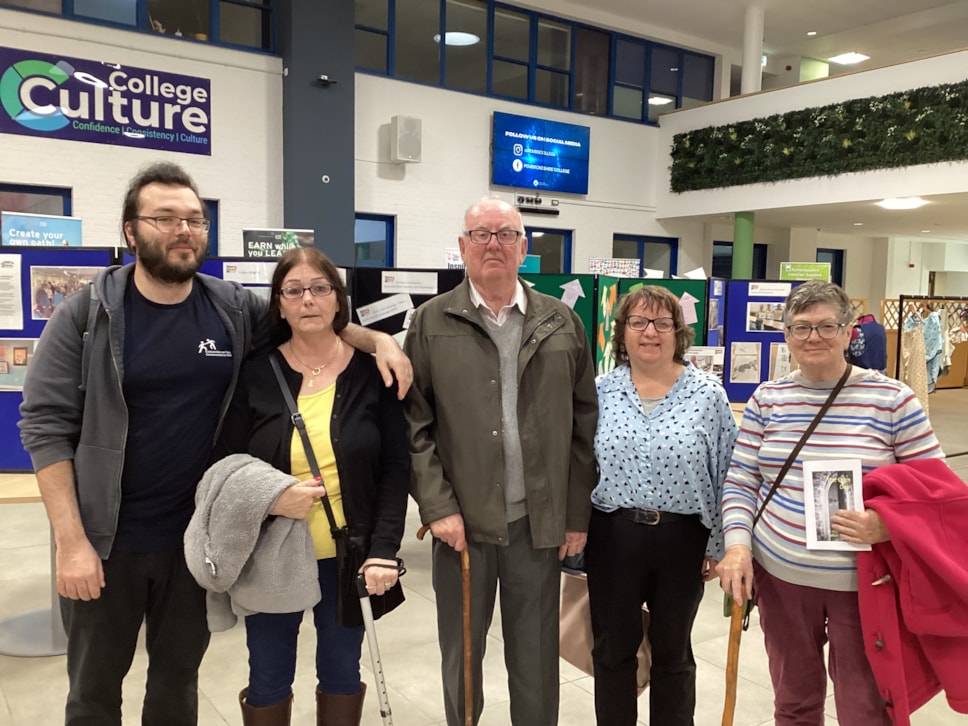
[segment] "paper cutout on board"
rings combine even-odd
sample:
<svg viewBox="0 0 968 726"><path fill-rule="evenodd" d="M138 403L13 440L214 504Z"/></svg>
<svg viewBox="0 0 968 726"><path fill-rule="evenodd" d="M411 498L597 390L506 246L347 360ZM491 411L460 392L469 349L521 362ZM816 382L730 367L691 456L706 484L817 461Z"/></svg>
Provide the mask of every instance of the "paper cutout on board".
<svg viewBox="0 0 968 726"><path fill-rule="evenodd" d="M688 325L698 323L698 317L696 311L696 303L701 302L686 290L679 299L679 305L682 311L684 318L684 322Z"/></svg>
<svg viewBox="0 0 968 726"><path fill-rule="evenodd" d="M576 279L568 282L560 286L563 291L561 301L571 309L573 309L579 297L585 297L580 280Z"/></svg>

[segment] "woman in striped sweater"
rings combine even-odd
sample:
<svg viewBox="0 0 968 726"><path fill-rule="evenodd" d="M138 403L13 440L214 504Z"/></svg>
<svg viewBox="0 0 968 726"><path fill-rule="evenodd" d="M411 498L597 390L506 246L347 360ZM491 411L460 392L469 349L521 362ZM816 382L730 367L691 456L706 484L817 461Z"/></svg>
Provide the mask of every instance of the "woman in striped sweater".
<svg viewBox="0 0 968 726"><path fill-rule="evenodd" d="M754 586L775 694L775 723L779 726L823 726L827 673L824 662L824 645L829 642L829 675L833 683L838 722L843 726L887 726L891 723L865 656L857 602L856 554L852 551L808 550L806 545L802 461L811 460L861 459L864 471L905 460L944 457L921 405L909 387L876 371L853 367L842 390L802 449L752 533L752 521L784 463L846 369L852 312L845 292L834 284L815 281L797 286L788 297L784 308L785 337L799 368L780 380L762 383L748 402L723 492L723 519L726 553L717 569L723 589L739 600ZM890 539L878 513L838 511L830 520L840 540L856 544L870 544Z"/></svg>

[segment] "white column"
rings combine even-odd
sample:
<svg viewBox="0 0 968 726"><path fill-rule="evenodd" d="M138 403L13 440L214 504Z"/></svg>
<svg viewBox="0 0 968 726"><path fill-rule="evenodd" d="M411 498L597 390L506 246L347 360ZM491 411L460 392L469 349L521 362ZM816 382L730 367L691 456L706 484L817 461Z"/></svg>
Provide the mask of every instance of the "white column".
<svg viewBox="0 0 968 726"><path fill-rule="evenodd" d="M746 7L744 29L743 59L741 85L741 93L746 94L760 91L762 86L762 76L761 61L763 50L764 24L764 10L762 6L756 5L750 5Z"/></svg>

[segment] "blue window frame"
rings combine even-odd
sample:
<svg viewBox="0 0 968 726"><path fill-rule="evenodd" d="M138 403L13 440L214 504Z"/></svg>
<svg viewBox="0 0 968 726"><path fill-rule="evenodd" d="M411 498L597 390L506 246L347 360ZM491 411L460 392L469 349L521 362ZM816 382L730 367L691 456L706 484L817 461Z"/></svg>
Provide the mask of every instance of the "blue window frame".
<svg viewBox="0 0 968 726"><path fill-rule="evenodd" d="M712 100L715 74L714 57L665 45L490 0L356 0L356 64L359 71L542 106L654 124L661 110L686 107Z"/></svg>
<svg viewBox="0 0 968 726"><path fill-rule="evenodd" d="M220 248L219 231L219 204L218 200L210 199L201 199L207 208L211 224L208 235L209 247L209 257L218 257Z"/></svg>
<svg viewBox="0 0 968 726"><path fill-rule="evenodd" d="M0 6L61 16L68 19L151 33L159 33L176 37L248 50L274 51L276 45L275 0L0 0Z"/></svg>
<svg viewBox="0 0 968 726"><path fill-rule="evenodd" d="M639 275L644 277L645 269L661 270L667 278L678 272L678 239L648 236L621 234L613 234L612 254L614 258L639 259Z"/></svg>
<svg viewBox="0 0 968 726"><path fill-rule="evenodd" d="M390 268L394 266L394 236L395 230L394 217L382 215L356 213L355 218L355 232L354 236L356 255L355 253L356 266Z"/></svg>

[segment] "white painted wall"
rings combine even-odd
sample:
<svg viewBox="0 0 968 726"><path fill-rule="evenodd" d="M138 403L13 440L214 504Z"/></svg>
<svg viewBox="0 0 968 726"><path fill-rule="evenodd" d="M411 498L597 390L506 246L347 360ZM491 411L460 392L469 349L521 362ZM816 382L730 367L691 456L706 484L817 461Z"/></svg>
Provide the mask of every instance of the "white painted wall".
<svg viewBox="0 0 968 726"><path fill-rule="evenodd" d="M217 48L204 44L0 9L0 45L207 78L211 80L212 156L155 151L0 133L0 182L72 188L73 215L82 218L84 245L111 246L121 243L120 226L121 202L128 181L141 166L159 160L171 160L183 166L196 179L203 197L219 199L220 255L241 255L241 228L280 226L283 218L282 159L282 61L267 55Z"/></svg>
<svg viewBox="0 0 968 726"><path fill-rule="evenodd" d="M701 224L661 225L654 216L656 185L667 173L658 160L655 143L659 132L654 127L529 106L361 74L356 75L356 211L396 216L396 265L403 267L442 267L445 247L455 247L465 209L483 196L493 193L512 203L517 193L509 188L489 186L491 122L492 112L501 111L591 126L588 196L545 194L543 207L550 207L550 200L559 199L559 217L525 215L524 225L573 230L573 272L587 271L589 257L611 257L612 235L622 233L664 237L690 236L690 244L680 249L680 270L699 266L701 250L691 243L701 239ZM389 162L389 122L395 114L422 118L422 154L420 163L396 164Z"/></svg>

